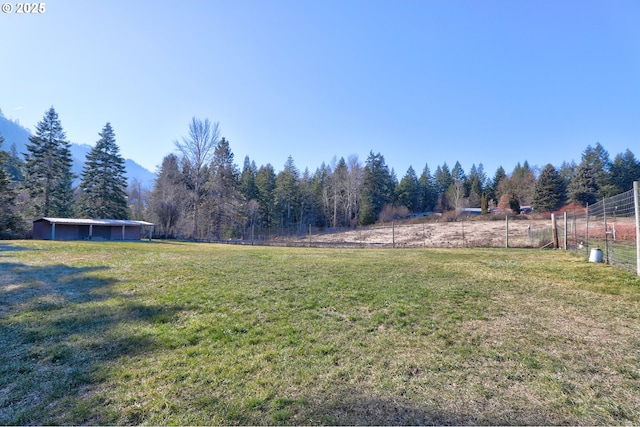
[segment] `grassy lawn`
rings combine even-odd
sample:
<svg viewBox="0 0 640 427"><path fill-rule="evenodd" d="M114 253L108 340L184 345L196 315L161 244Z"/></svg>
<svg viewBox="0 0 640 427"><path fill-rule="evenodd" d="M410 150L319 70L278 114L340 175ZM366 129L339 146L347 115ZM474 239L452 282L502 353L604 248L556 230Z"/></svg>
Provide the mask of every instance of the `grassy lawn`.
<svg viewBox="0 0 640 427"><path fill-rule="evenodd" d="M156 242L25 242L0 242L0 425L7 424L228 424L640 424L640 279L619 269L585 262L584 257L556 251L481 249L431 250L362 250L248 247Z"/></svg>

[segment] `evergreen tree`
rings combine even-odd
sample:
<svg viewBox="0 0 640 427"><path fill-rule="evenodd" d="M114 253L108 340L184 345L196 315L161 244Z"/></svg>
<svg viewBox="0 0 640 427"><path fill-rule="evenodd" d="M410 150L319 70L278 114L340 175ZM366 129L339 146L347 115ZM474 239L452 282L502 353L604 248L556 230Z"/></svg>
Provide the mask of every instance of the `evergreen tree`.
<svg viewBox="0 0 640 427"><path fill-rule="evenodd" d="M93 218L127 219L129 215L127 203L127 183L125 165L125 161L119 153L119 148L116 144L115 135L110 123L107 123L99 134L100 138L87 155L85 165L83 169L80 187L81 191L80 202L81 215Z"/></svg>
<svg viewBox="0 0 640 427"><path fill-rule="evenodd" d="M235 221L238 217L240 196L239 185L239 173L236 166L233 162L234 156L227 140L223 137L216 146L211 166L209 169L210 177L207 187L210 195L210 202L212 202L213 226L214 237L219 240L224 237L223 230L229 231L233 230Z"/></svg>
<svg viewBox="0 0 640 427"><path fill-rule="evenodd" d="M312 178L311 185L315 202L318 207L316 225L324 227L329 227L330 225L331 212L330 193L329 189L331 178L331 168L323 162L322 162L321 166L317 168Z"/></svg>
<svg viewBox="0 0 640 427"><path fill-rule="evenodd" d="M495 173L494 177L487 189L487 196L488 200L491 200L497 205L501 195L503 195L499 191L500 185L503 179L507 179L507 175L503 167L499 166Z"/></svg>
<svg viewBox="0 0 640 427"><path fill-rule="evenodd" d="M425 212L433 210L437 199L437 195L435 191L434 183L427 163L418 181L419 185L419 212Z"/></svg>
<svg viewBox="0 0 640 427"><path fill-rule="evenodd" d="M578 167L574 161L568 162L564 161L561 165L558 171L564 183L566 188L568 188L570 184L572 177Z"/></svg>
<svg viewBox="0 0 640 427"><path fill-rule="evenodd" d="M275 199L276 175L273 166L269 164L265 166L261 166L256 174L255 183L257 192L258 212L258 222L262 227L271 228L275 223Z"/></svg>
<svg viewBox="0 0 640 427"><path fill-rule="evenodd" d="M461 182L463 182L466 180L466 176L464 171L459 161L456 161L456 162L451 172L452 179L455 181L457 180Z"/></svg>
<svg viewBox="0 0 640 427"><path fill-rule="evenodd" d="M555 167L548 163L541 173L534 187L532 207L536 212L546 212L556 210L563 206L566 199L566 192L563 181Z"/></svg>
<svg viewBox="0 0 640 427"><path fill-rule="evenodd" d="M282 171L277 175L275 191L276 205L280 219L280 226L283 227L297 223L298 202L299 190L298 186L299 180L299 172L295 165L292 157L289 155Z"/></svg>
<svg viewBox="0 0 640 427"><path fill-rule="evenodd" d="M611 185L609 171L610 171L611 163L607 150L598 142L595 147L587 146L582 156L582 163L586 163L590 168L592 172L599 190L598 194L598 198L607 197L617 194L617 189Z"/></svg>
<svg viewBox="0 0 640 427"><path fill-rule="evenodd" d="M28 151L25 155L26 162L25 169L25 186L31 199L32 214L36 216L53 217L69 217L73 210L73 191L72 184L75 177L72 172L72 161L70 146L56 112L52 106L45 114L43 120L36 125L36 135L29 138L30 143L26 147Z"/></svg>
<svg viewBox="0 0 640 427"><path fill-rule="evenodd" d="M363 179L363 185L361 206L359 218L360 223L364 225L373 224L385 205L393 203L395 182L393 177L386 164L384 158L380 153L376 154L370 152L365 165Z"/></svg>
<svg viewBox="0 0 640 427"><path fill-rule="evenodd" d="M405 175L400 182L397 188L397 200L399 205L407 207L410 212L419 212L420 208L419 204L420 200L420 188L418 178L413 168L410 165Z"/></svg>
<svg viewBox="0 0 640 427"><path fill-rule="evenodd" d="M486 176L484 173L484 169L481 163L477 168L474 163L466 179L465 186L469 201L469 207L475 207L473 208L481 207L481 197L485 189Z"/></svg>
<svg viewBox="0 0 640 427"><path fill-rule="evenodd" d="M584 206L591 204L596 203L598 199L598 185L596 181L594 172L591 166L587 162L582 162L573 173L567 190L569 198L572 202L578 203Z"/></svg>
<svg viewBox="0 0 640 427"><path fill-rule="evenodd" d="M12 142L7 158L6 168L10 178L14 183L18 184L23 183L24 179L24 174L25 162L22 160L17 151L16 144Z"/></svg>
<svg viewBox="0 0 640 427"><path fill-rule="evenodd" d="M442 166L438 166L434 175L434 179L435 189L438 196L446 192L449 188L454 183L452 175L448 167L446 161Z"/></svg>
<svg viewBox="0 0 640 427"><path fill-rule="evenodd" d="M302 175L299 182L299 217L300 231L306 230L306 226L316 224L317 206L314 194L313 179L307 167Z"/></svg>
<svg viewBox="0 0 640 427"><path fill-rule="evenodd" d="M257 191L255 183L255 179L258 169L254 161L250 160L249 156L245 156L243 167L240 178L240 191L246 202L256 199L257 195Z"/></svg>
<svg viewBox="0 0 640 427"><path fill-rule="evenodd" d="M8 233L13 233L18 231L20 222L18 217L14 211L14 205L16 196L16 192L12 186L11 180L6 170L9 155L1 149L4 139L0 134L0 221L0 237Z"/></svg>
<svg viewBox="0 0 640 427"><path fill-rule="evenodd" d="M612 187L612 191L617 194L632 189L634 181L640 179L640 163L628 148L624 153L617 154L610 166L610 183Z"/></svg>

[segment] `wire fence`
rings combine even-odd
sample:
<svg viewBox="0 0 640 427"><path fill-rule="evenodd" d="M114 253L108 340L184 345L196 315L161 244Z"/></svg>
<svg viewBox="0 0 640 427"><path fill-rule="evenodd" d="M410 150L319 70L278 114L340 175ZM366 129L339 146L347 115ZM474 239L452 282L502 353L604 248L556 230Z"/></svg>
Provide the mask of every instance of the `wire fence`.
<svg viewBox="0 0 640 427"><path fill-rule="evenodd" d="M593 251L599 251L603 262L622 267L640 275L640 211L638 199L638 182L634 182L634 189L606 199L587 207L574 206L552 215L551 221L540 216L515 215L504 212L495 212L489 215L446 215L406 222L394 222L374 226L350 228L318 228L303 224L294 224L283 227L245 229L240 238L219 241L208 239L202 241L233 244L278 246L362 248L472 248L554 248L575 251L590 259Z"/></svg>
<svg viewBox="0 0 640 427"><path fill-rule="evenodd" d="M541 242L535 233L548 227L548 221L537 220L525 215L515 215L503 212L497 212L490 215L433 215L427 219L421 218L411 220L397 221L363 227L345 227L325 228L295 225L270 229L257 229L244 233L243 238L238 240L229 240L223 243L283 246L377 248L504 248L540 248Z"/></svg>
<svg viewBox="0 0 640 427"><path fill-rule="evenodd" d="M593 251L601 251L602 261L608 264L618 266L640 275L639 261L640 255L638 248L638 237L640 225L638 207L638 183L634 183L634 189L625 192L602 200L586 207L577 207L563 212L553 218L551 227L537 232L536 237L550 246L582 253L591 260L594 256Z"/></svg>

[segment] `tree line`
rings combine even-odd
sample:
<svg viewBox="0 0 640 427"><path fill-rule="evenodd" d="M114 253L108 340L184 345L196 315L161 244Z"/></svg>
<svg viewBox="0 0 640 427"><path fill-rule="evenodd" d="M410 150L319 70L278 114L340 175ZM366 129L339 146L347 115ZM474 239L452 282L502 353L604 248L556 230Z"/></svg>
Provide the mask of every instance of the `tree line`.
<svg viewBox="0 0 640 427"><path fill-rule="evenodd" d="M480 208L483 214L495 208L519 213L522 206L529 206L536 212L554 211L569 203L584 205L630 189L634 180L640 179L640 163L629 149L612 158L600 143L586 147L579 164L565 162L558 167L548 164L540 170L533 169L526 160L508 173L501 165L492 176L488 176L482 164L474 165L466 172L458 161L451 169L445 162L432 172L427 163L418 174L411 166L399 180L380 153L370 152L363 164L356 156L336 158L328 164L323 162L315 171L299 171L292 157L288 158L279 172L270 164L259 166L247 156L241 168L237 166L228 140L221 136L219 124L193 117L189 124L187 135L175 143L176 151L163 157L153 188L148 190L135 180L127 189L123 159L115 142L115 133L108 122L99 134L100 138L87 157L78 188L74 188L69 145L55 110L51 108L39 123L22 160L16 151L0 152L0 201L3 207L0 219L0 233L11 235L23 233L30 228L27 221L43 216L137 219L155 222L158 236L217 240L235 238L250 238L257 234L305 233L308 227L336 228L361 226L427 212L458 212L466 208Z"/></svg>

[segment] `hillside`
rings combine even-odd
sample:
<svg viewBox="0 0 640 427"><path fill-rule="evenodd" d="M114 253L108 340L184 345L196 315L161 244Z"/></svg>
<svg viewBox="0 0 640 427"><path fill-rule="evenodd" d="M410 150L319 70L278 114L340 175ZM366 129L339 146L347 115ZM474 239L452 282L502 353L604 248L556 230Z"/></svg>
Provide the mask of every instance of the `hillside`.
<svg viewBox="0 0 640 427"><path fill-rule="evenodd" d="M6 118L0 109L0 133L5 139L2 149L7 150L15 143L18 153L22 153L26 152L26 145L29 141L28 138L32 135L30 131L22 126L18 123ZM152 188L156 175L131 159L125 159L126 171L126 175L129 183L136 179L144 186L148 188ZM73 171L76 175L80 176L85 163L86 154L90 151L92 147L86 144L71 143L71 152L74 160Z"/></svg>

